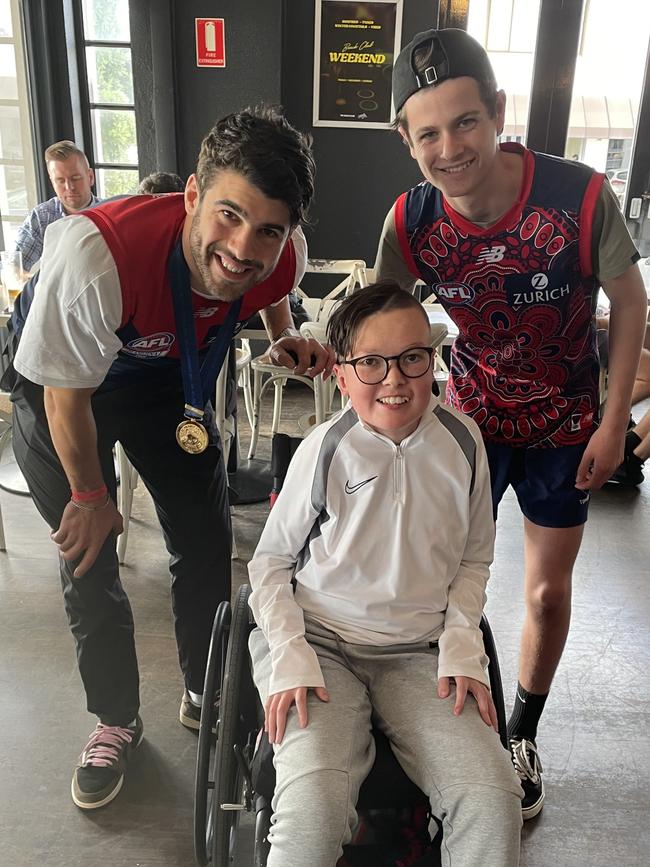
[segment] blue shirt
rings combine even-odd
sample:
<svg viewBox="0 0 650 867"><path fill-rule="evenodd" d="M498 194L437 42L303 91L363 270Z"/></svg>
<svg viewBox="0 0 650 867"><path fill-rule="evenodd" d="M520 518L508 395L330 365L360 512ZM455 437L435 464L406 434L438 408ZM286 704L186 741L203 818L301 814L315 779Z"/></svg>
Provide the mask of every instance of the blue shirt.
<svg viewBox="0 0 650 867"><path fill-rule="evenodd" d="M35 264L40 260L42 253L44 236L47 226L67 215L59 198L55 196L45 202L38 205L32 210L19 229L14 248L22 253L24 271L30 271ZM91 199L87 207L93 207L102 201L92 193Z"/></svg>

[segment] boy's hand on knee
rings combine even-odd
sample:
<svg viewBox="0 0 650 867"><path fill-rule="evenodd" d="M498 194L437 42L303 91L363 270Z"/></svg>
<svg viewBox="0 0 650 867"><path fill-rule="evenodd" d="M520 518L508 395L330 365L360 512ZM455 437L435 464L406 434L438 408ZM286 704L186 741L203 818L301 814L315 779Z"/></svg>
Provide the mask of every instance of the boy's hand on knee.
<svg viewBox="0 0 650 867"><path fill-rule="evenodd" d="M468 691L477 701L479 712L484 722L493 727L498 733L498 725L496 709L489 690L485 685L476 679L457 675L453 680L456 686L456 695L453 714L459 716L463 709ZM440 677L438 683L438 696L443 699L449 697L451 690L451 677Z"/></svg>
<svg viewBox="0 0 650 867"><path fill-rule="evenodd" d="M298 715L299 727L304 728L308 725L307 697L308 687L299 687L270 695L265 705L265 720L264 727L268 734L270 744L281 743L285 733L287 716L292 704L296 705ZM324 702L329 702L329 696L326 689L322 687L315 687L314 691L317 697Z"/></svg>

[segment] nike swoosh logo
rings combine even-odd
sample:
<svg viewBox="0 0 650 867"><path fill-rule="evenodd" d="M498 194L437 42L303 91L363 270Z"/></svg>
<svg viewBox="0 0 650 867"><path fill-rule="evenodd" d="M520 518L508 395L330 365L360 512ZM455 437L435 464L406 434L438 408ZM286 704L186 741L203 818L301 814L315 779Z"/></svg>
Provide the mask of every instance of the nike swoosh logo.
<svg viewBox="0 0 650 867"><path fill-rule="evenodd" d="M345 490L346 494L352 494L356 492L365 485L375 480L378 476L374 476L358 483L354 485L351 485L349 479L345 485Z"/></svg>

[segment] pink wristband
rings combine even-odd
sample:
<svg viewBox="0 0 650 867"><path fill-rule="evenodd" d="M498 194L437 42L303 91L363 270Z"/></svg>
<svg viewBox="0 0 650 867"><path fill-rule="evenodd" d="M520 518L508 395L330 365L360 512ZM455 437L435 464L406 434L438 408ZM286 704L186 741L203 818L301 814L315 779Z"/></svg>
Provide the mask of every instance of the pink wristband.
<svg viewBox="0 0 650 867"><path fill-rule="evenodd" d="M92 491L71 491L72 500L81 503L86 503L107 496L108 490L106 485L102 485L101 487Z"/></svg>

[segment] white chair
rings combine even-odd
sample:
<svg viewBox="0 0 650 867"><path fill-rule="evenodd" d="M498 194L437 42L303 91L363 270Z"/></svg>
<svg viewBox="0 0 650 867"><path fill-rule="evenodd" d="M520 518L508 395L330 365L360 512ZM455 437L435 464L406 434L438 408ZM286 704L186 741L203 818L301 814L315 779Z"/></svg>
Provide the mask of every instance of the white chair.
<svg viewBox="0 0 650 867"><path fill-rule="evenodd" d="M271 436L278 431L281 416L283 389L288 379L300 381L314 391L314 414L317 419L324 420L327 398L324 402L322 377L311 378L303 375L294 374L286 368L273 364L267 354L254 358L251 364L253 375L253 421L251 425L251 437L248 458L253 459L257 447L260 427L261 402L265 392L273 384L274 396ZM358 259L339 260L327 259L308 259L306 273L325 275L345 275L322 299L309 296L298 287L298 294L311 321L316 322L327 321L332 311L342 298L358 288L367 285L365 261ZM249 332L242 332L248 337Z"/></svg>

